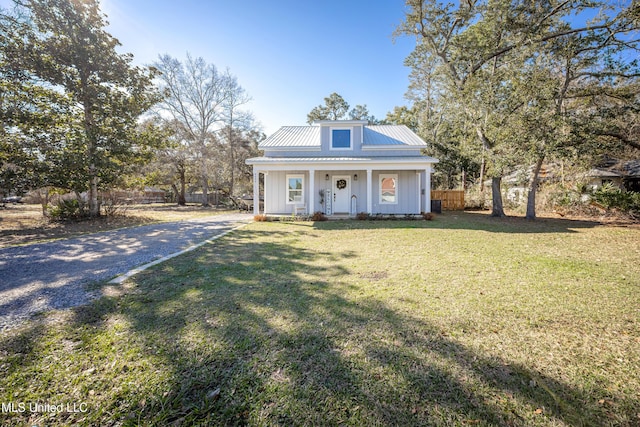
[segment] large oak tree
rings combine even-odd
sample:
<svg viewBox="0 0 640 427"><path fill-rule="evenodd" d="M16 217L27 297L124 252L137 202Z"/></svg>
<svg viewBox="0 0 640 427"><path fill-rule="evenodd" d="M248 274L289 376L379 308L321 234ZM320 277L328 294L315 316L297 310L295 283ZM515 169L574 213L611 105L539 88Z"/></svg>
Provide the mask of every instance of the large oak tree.
<svg viewBox="0 0 640 427"><path fill-rule="evenodd" d="M35 160L48 162L51 183L71 190L88 192L89 214L95 216L100 214L98 191L116 181L131 163L145 156L147 143L152 140L140 137L137 119L160 99L152 83L153 74L151 70L132 66L132 55L117 53L120 42L105 30L107 22L97 0L14 0L24 19L2 14L3 83L16 90L12 95L22 99L18 112L3 110L4 131L18 147L17 151L31 151Z"/></svg>

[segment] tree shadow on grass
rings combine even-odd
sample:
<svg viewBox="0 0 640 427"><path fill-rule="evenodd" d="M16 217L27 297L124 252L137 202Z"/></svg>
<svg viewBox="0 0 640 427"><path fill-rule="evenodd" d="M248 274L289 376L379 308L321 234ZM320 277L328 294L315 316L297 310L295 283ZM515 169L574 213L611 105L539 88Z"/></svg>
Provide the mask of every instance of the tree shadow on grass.
<svg viewBox="0 0 640 427"><path fill-rule="evenodd" d="M310 251L295 244L301 233L264 233L275 239L258 239L260 232L240 230L222 244L209 245L146 272L126 284L123 295L100 300L75 310L67 331L85 330L81 357L99 373L84 379L83 390L101 390L101 398L83 418L65 418L63 423L147 425L527 425L536 424L598 425L617 422L585 392L523 365L466 347L427 320L394 310L386 301L359 295L359 286L343 279L351 272L334 253ZM45 331L28 330L15 337L27 354L35 351L34 342ZM632 410L617 415L619 424L632 424L638 404L630 400L617 403ZM66 375L74 376L84 367L73 367ZM9 375L17 374L21 365L11 366ZM25 421L19 414L8 421Z"/></svg>

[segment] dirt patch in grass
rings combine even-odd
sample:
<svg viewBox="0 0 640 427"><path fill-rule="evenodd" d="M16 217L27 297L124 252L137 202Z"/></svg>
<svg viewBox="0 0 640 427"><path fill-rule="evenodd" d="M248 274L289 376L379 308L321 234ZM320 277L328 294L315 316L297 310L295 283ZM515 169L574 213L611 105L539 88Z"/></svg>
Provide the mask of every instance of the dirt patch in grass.
<svg viewBox="0 0 640 427"><path fill-rule="evenodd" d="M359 277L365 279L367 279L375 281L384 279L388 277L388 273L385 271L370 271L372 272L368 272L360 273Z"/></svg>
<svg viewBox="0 0 640 427"><path fill-rule="evenodd" d="M32 243L54 239L74 237L79 235L153 223L167 221L176 221L212 215L229 211L192 205L182 207L174 205L136 205L125 208L117 215L79 221L70 221L60 222L50 221L42 215L41 205L16 204L18 205L9 205L4 209L0 209L0 247Z"/></svg>

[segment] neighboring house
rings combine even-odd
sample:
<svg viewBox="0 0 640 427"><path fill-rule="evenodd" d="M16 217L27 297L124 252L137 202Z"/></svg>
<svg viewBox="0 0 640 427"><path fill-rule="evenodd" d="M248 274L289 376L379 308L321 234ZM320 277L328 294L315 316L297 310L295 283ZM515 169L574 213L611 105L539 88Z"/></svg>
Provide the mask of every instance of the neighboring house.
<svg viewBox="0 0 640 427"><path fill-rule="evenodd" d="M562 164L550 163L543 165L539 174L539 184L563 183L568 182L580 186L584 185L591 190L595 190L607 184L629 191L640 191L640 160L634 160L622 161L618 159L609 158L601 162L598 166L587 171L575 172L575 167L566 172ZM502 177L503 193L507 200L516 204L526 203L530 187L530 182L533 171L533 166L520 166L513 172ZM485 185L490 186L492 181L486 180Z"/></svg>
<svg viewBox="0 0 640 427"><path fill-rule="evenodd" d="M589 171L586 175L589 180L589 185L593 188L598 188L607 183L611 183L617 187L631 191L640 192L640 160L621 160L609 158L602 162L598 167Z"/></svg>
<svg viewBox="0 0 640 427"><path fill-rule="evenodd" d="M623 175L623 183L626 189L630 191L640 192L640 160L630 160L622 163L621 167L621 171Z"/></svg>
<svg viewBox="0 0 640 427"><path fill-rule="evenodd" d="M503 196L508 201L517 205L527 202L530 189L530 182L532 178L534 170L534 165L528 166L520 166L510 173L502 177L501 183ZM543 164L538 174L538 184L546 184L559 181L560 179L559 173L560 165L553 163ZM490 179L484 182L485 186L490 188L492 183Z"/></svg>
<svg viewBox="0 0 640 427"><path fill-rule="evenodd" d="M246 163L253 166L254 192L254 214L260 213L259 196L259 175L264 174L264 214L287 214L323 212L327 215L354 215L362 211L371 214L417 214L430 211L431 205L430 195L432 166L439 161L421 154L427 144L406 126L386 125L369 126L367 121L319 121L309 126L284 126L259 144L259 149L264 150L264 156L247 159Z"/></svg>
<svg viewBox="0 0 640 427"><path fill-rule="evenodd" d="M606 184L611 184L619 188L623 188L623 178L621 174L617 172L612 171L599 168L593 168L586 173L585 176L588 181L586 185L592 189L596 189L600 188Z"/></svg>

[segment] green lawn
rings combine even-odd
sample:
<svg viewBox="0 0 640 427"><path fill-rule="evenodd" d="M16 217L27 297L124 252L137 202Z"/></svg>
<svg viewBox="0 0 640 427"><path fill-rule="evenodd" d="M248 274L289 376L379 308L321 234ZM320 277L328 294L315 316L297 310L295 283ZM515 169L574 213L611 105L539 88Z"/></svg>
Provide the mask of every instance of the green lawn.
<svg viewBox="0 0 640 427"><path fill-rule="evenodd" d="M564 220L500 220L473 213L448 213L430 221L261 222L252 224L206 246L151 269L120 286L101 285L105 297L75 311L46 314L18 330L3 333L0 343L0 425L195 425L546 425L640 425L640 228L607 226ZM76 405L76 412L47 413L28 410L30 402ZM8 403L27 405L25 412L9 412Z"/></svg>

